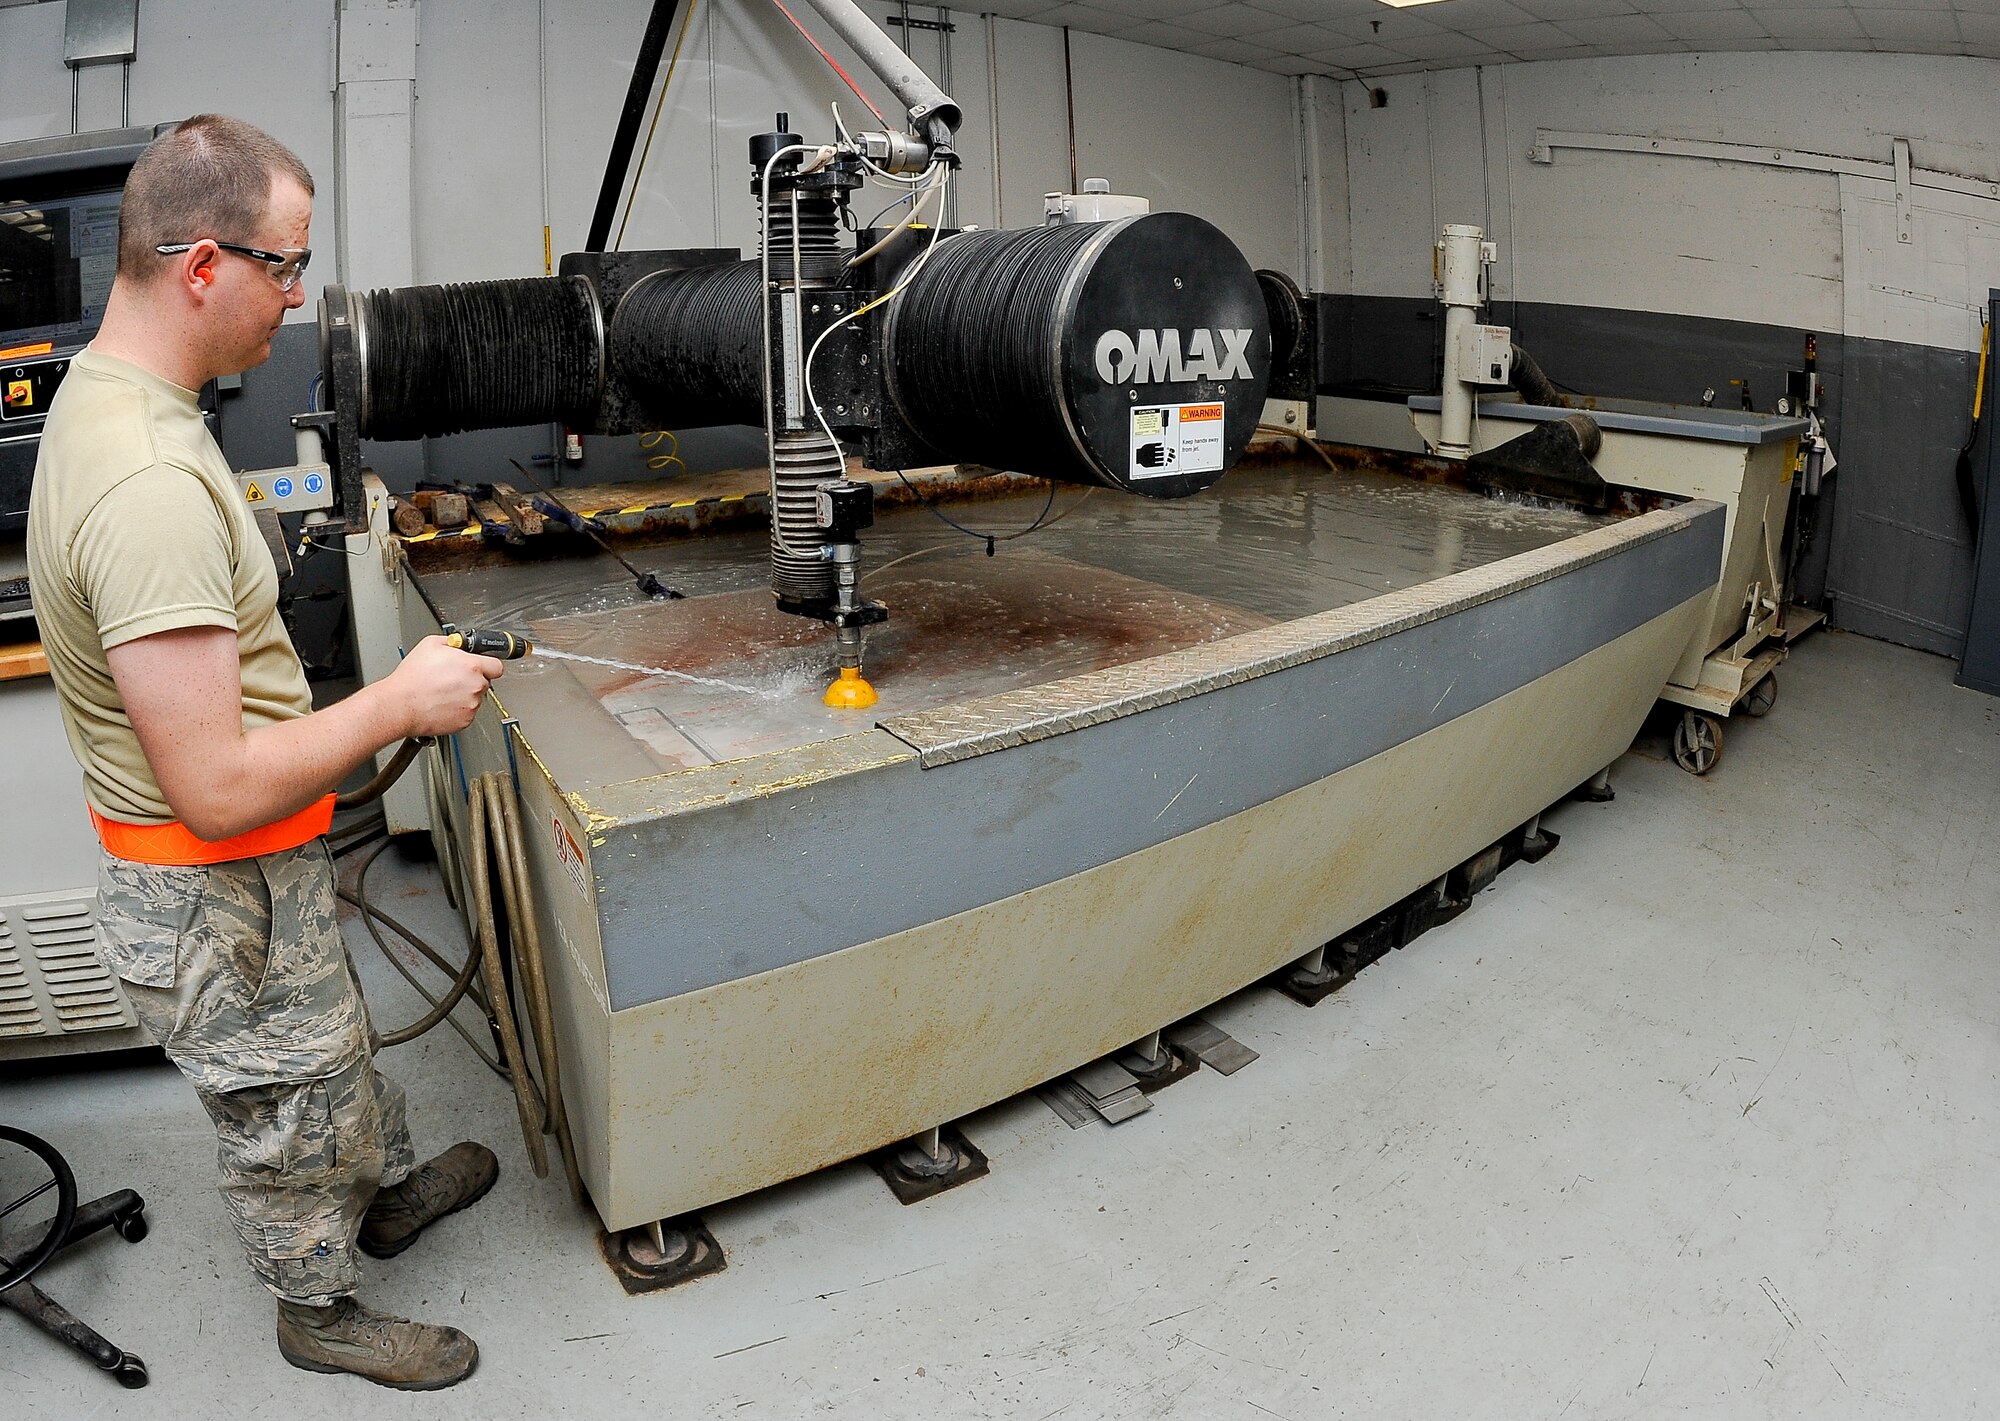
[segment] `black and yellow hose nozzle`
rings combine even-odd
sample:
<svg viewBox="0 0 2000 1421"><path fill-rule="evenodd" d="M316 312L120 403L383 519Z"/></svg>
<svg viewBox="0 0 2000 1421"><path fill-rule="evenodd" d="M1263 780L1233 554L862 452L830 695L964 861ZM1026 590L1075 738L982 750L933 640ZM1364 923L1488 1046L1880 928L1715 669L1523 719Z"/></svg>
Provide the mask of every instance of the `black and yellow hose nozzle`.
<svg viewBox="0 0 2000 1421"><path fill-rule="evenodd" d="M519 659L529 654L533 645L526 639L504 631L471 629L450 631L445 638L447 645L473 654L489 656L504 660Z"/></svg>

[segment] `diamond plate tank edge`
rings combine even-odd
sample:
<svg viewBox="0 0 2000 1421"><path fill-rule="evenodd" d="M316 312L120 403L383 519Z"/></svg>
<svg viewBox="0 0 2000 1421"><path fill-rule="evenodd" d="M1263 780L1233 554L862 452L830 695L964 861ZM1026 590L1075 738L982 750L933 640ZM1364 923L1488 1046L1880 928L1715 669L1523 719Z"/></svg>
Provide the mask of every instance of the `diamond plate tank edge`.
<svg viewBox="0 0 2000 1421"><path fill-rule="evenodd" d="M881 729L917 751L922 768L930 769L1145 711L1360 646L1481 605L1691 527L1705 515L1722 515L1721 504L1699 500L1649 513L1551 545L1356 604L1103 671L881 722Z"/></svg>

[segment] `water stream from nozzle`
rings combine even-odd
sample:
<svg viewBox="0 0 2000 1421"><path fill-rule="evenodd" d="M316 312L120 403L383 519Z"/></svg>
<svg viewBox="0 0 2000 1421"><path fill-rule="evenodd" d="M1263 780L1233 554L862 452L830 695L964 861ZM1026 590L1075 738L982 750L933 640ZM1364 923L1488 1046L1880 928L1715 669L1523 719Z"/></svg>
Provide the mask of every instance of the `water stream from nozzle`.
<svg viewBox="0 0 2000 1421"><path fill-rule="evenodd" d="M691 683L725 690L759 699L777 699L782 692L767 691L721 679L704 677L681 671L570 652L550 647L544 643L536 643L535 654L541 657L585 663L621 670L681 680Z"/></svg>

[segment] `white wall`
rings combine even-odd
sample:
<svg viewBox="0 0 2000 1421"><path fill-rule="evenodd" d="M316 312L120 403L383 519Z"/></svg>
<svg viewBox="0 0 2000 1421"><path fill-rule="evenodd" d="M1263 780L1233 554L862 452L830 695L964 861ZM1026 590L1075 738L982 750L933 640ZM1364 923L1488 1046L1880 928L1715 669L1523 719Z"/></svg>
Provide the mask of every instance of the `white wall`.
<svg viewBox="0 0 2000 1421"><path fill-rule="evenodd" d="M651 0L433 0L419 9L412 228L417 281L453 281L539 274L543 268L542 112L546 107L547 209L555 255L582 245ZM1290 79L1078 32L1073 38L1080 171L1169 207L1204 215L1232 234L1254 264L1299 270L1301 188ZM624 246L750 246L756 236L746 143L783 109L809 138L829 131L828 101L838 99L851 127L868 115L771 5L709 0L698 8L639 187ZM131 122L145 125L213 107L265 126L297 151L321 181L315 277L333 279L335 0L144 0L131 96ZM1062 86L1061 31L954 10L951 88L965 110L957 213L961 222L995 225L997 204L1007 226L1038 225L1043 192L1068 187L1068 133ZM68 132L70 77L60 62L64 4L0 8L0 141ZM117 67L86 72L82 127L112 127L119 121ZM794 7L894 120L886 92L802 7ZM919 31L911 49L935 73L939 40ZM361 287L381 279L353 270L348 279ZM878 19L901 7L870 0Z"/></svg>
<svg viewBox="0 0 2000 1421"><path fill-rule="evenodd" d="M2000 277L1977 230L1968 238L1961 202L1919 212L1913 242L1884 254L1879 223L1854 210L1882 185L1834 175L1645 154L1557 151L1551 164L1530 160L1537 129L1622 134L1789 148L1887 163L1895 136L1909 139L1917 167L2000 179L2000 64L1985 60L1901 55L1759 53L1578 60L1410 75L1380 81L1389 103L1374 109L1364 83L1343 84L1350 192L1320 201L1331 229L1349 213L1353 292L1369 295L1428 297L1430 244L1440 222L1479 222L1501 246L1494 297L1633 309L1760 322L1977 348L1978 323L1964 308ZM1892 278L1914 294L1879 307Z"/></svg>
<svg viewBox="0 0 2000 1421"><path fill-rule="evenodd" d="M270 130L294 149L315 175L323 197L333 189L333 5L312 0L148 0L138 8L138 60L130 70L130 122L143 126L208 110L227 111ZM47 2L0 9L0 143L70 132L71 75L61 62L66 5ZM117 127L121 119L121 66L106 65L80 71L78 118L83 130ZM315 224L315 277L322 279L334 269L333 224L323 219Z"/></svg>

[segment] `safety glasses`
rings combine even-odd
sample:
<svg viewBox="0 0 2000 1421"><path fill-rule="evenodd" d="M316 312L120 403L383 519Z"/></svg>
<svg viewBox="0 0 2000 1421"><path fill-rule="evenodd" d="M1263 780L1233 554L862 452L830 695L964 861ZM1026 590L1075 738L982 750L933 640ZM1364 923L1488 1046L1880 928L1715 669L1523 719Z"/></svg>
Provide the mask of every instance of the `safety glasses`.
<svg viewBox="0 0 2000 1421"><path fill-rule="evenodd" d="M220 249L265 263L270 273L277 281L282 291L288 293L297 287L310 261L311 249L288 249L278 252L235 243L215 241L214 245ZM196 242L178 242L157 245L154 250L161 255L184 254L195 246Z"/></svg>

